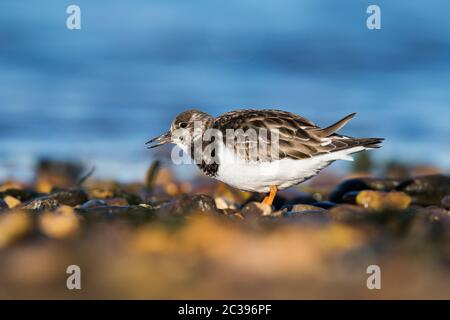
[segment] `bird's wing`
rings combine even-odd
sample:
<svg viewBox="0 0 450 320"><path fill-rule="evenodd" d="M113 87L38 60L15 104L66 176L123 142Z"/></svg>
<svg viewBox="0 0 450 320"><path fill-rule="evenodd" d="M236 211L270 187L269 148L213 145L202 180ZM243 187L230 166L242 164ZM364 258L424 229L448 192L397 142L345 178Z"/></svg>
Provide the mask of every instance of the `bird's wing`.
<svg viewBox="0 0 450 320"><path fill-rule="evenodd" d="M297 159L305 159L322 154L351 148L359 145L375 147L382 140L360 139L339 135L334 133L348 122L355 114L349 115L331 126L322 129L309 120L289 112L277 110L239 110L226 113L216 118L213 127L225 133L227 129L231 129L235 132L240 129L245 133L249 132L253 134L245 134L245 139L235 139L232 145L236 153L245 160L251 159L262 162L286 158ZM224 143L231 143L226 140L226 134L224 134ZM257 138L252 132L256 132ZM273 152L277 153L272 157ZM266 143L261 146L261 142ZM278 134L278 140L275 135Z"/></svg>

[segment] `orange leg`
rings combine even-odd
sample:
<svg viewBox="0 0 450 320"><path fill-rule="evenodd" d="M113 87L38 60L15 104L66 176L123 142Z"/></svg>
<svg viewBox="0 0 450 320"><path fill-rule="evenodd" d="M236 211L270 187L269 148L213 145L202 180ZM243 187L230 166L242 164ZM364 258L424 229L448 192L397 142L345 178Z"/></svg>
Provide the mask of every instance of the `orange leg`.
<svg viewBox="0 0 450 320"><path fill-rule="evenodd" d="M275 186L270 186L270 192L268 196L266 196L262 202L264 204L272 205L273 202L276 194L277 192L277 187Z"/></svg>

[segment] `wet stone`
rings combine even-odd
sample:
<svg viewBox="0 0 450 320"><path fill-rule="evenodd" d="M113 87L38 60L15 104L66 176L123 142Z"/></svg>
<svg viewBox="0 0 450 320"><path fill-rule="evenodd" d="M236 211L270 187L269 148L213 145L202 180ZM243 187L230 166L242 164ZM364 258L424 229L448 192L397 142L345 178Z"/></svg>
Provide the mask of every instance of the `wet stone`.
<svg viewBox="0 0 450 320"><path fill-rule="evenodd" d="M254 201L248 203L243 207L241 211L242 215L246 218L248 217L252 217L269 216L272 212L272 208L270 205L261 203L259 202Z"/></svg>
<svg viewBox="0 0 450 320"><path fill-rule="evenodd" d="M443 198L442 197L441 204L445 209L450 210L450 195L448 195Z"/></svg>
<svg viewBox="0 0 450 320"><path fill-rule="evenodd" d="M331 217L327 214L327 210L305 210L298 212L294 211L290 212L285 212L283 216L283 217L288 218L290 222L292 220L304 223L326 223L331 221Z"/></svg>

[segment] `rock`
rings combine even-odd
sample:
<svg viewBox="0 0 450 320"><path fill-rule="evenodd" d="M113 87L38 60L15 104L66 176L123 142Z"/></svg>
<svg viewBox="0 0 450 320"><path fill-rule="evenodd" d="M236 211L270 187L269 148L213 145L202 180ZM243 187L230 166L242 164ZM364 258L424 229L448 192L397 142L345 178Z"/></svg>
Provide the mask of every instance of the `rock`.
<svg viewBox="0 0 450 320"><path fill-rule="evenodd" d="M408 179L402 182L395 190L406 192L412 197L412 201L414 204L425 205L439 205L442 198L450 193L450 177L445 175L428 175L430 176L425 176Z"/></svg>
<svg viewBox="0 0 450 320"><path fill-rule="evenodd" d="M110 198L108 199L104 199L103 201L106 205L113 206L127 206L129 205L128 201L124 198Z"/></svg>
<svg viewBox="0 0 450 320"><path fill-rule="evenodd" d="M269 205L254 201L246 204L241 211L242 215L246 218L251 216L254 217L267 216L271 215L272 211L272 207Z"/></svg>
<svg viewBox="0 0 450 320"><path fill-rule="evenodd" d="M282 208L282 211L287 212L294 212L313 211L319 212L323 211L327 211L325 209L311 205L305 204L295 204L293 205L287 205Z"/></svg>
<svg viewBox="0 0 450 320"><path fill-rule="evenodd" d="M213 200L215 200L216 207L219 209L229 209L236 210L237 208L235 204L229 200L222 197L217 197Z"/></svg>
<svg viewBox="0 0 450 320"><path fill-rule="evenodd" d="M0 197L12 196L13 197L21 201L22 202L27 201L31 199L39 196L40 195L36 192L32 190L24 189L19 189L12 188L2 191L4 192L0 192Z"/></svg>
<svg viewBox="0 0 450 320"><path fill-rule="evenodd" d="M9 207L7 203L1 198L0 199L0 210L4 209L8 209Z"/></svg>
<svg viewBox="0 0 450 320"><path fill-rule="evenodd" d="M46 196L50 199L55 199L59 203L65 205L71 206L75 206L83 203L87 201L88 199L86 192L80 189L68 189L64 190L59 190L53 191L50 195Z"/></svg>
<svg viewBox="0 0 450 320"><path fill-rule="evenodd" d="M326 223L330 221L331 220L328 214L327 215L327 210L321 209L323 210L306 210L298 212L294 211L284 213L283 217L289 218L289 221L293 220L304 223Z"/></svg>
<svg viewBox="0 0 450 320"><path fill-rule="evenodd" d="M21 201L11 196L6 196L4 199L4 200L7 204L9 208L14 208L18 206L21 202Z"/></svg>
<svg viewBox="0 0 450 320"><path fill-rule="evenodd" d="M441 201L441 204L445 209L450 210L450 195L446 195L448 196L443 197Z"/></svg>
<svg viewBox="0 0 450 320"><path fill-rule="evenodd" d="M26 235L32 228L32 223L31 218L28 214L18 211L14 211L0 216L0 248L3 248Z"/></svg>
<svg viewBox="0 0 450 320"><path fill-rule="evenodd" d="M356 178L346 180L339 184L335 190L331 193L329 198L331 202L339 203L343 202L343 195L351 191L369 190L388 191L394 190L398 186L401 184L401 180L397 179L389 179L367 178Z"/></svg>
<svg viewBox="0 0 450 320"><path fill-rule="evenodd" d="M179 197L174 199L168 203L162 205L159 211L162 216L181 216L188 215L192 213L205 213L220 214L216 206L214 199L206 195L183 195Z"/></svg>
<svg viewBox="0 0 450 320"><path fill-rule="evenodd" d="M101 206L105 206L107 205L105 201L97 199L92 199L94 200L90 200L82 204L78 209L82 210L86 210L92 208Z"/></svg>
<svg viewBox="0 0 450 320"><path fill-rule="evenodd" d="M342 203L352 204L356 204L356 198L360 191L350 191L346 193L342 196Z"/></svg>
<svg viewBox="0 0 450 320"><path fill-rule="evenodd" d="M316 202L312 204L313 206L322 208L327 210L332 208L337 205L336 203L329 201L319 201L321 202Z"/></svg>
<svg viewBox="0 0 450 320"><path fill-rule="evenodd" d="M58 208L55 212L45 212L40 215L38 221L41 232L51 238L60 239L66 238L74 235L78 232L80 223L79 224L79 219L72 208L68 206L63 205Z"/></svg>
<svg viewBox="0 0 450 320"><path fill-rule="evenodd" d="M339 221L348 222L364 220L370 212L365 209L355 205L346 204L342 204L334 207L328 212L330 217L331 217L335 220Z"/></svg>
<svg viewBox="0 0 450 320"><path fill-rule="evenodd" d="M19 205L18 208L22 209L26 209L39 211L48 210L53 210L59 206L59 204L57 200L46 196L42 197L39 197L28 201Z"/></svg>
<svg viewBox="0 0 450 320"><path fill-rule="evenodd" d="M377 210L387 210L391 209L396 210L401 210L405 209L409 206L411 202L411 198L407 194L403 192L386 192L367 190L363 190L358 193L356 197L356 203L366 208Z"/></svg>

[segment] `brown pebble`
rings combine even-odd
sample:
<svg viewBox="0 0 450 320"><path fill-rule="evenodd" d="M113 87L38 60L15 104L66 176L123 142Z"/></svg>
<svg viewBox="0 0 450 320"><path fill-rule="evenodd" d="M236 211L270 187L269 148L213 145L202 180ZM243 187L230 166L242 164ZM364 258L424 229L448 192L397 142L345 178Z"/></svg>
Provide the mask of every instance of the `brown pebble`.
<svg viewBox="0 0 450 320"><path fill-rule="evenodd" d="M0 216L0 248L3 248L17 240L25 235L30 231L32 227L32 223L31 218L28 214L18 211L16 212L9 213Z"/></svg>
<svg viewBox="0 0 450 320"><path fill-rule="evenodd" d="M359 206L347 204L341 204L343 205L338 205L334 207L330 210L328 211L330 216L335 220L340 221L354 221L364 219L369 213L369 211Z"/></svg>
<svg viewBox="0 0 450 320"><path fill-rule="evenodd" d="M293 205L291 210L289 211L294 212L311 211L316 211L320 212L322 211L326 211L325 209L311 205L305 204L296 204L294 205Z"/></svg>
<svg viewBox="0 0 450 320"><path fill-rule="evenodd" d="M271 214L272 212L272 208L270 205L261 203L259 202L251 202L247 204L246 204L242 210L241 211L244 217L251 216L267 216Z"/></svg>
<svg viewBox="0 0 450 320"><path fill-rule="evenodd" d="M385 192L368 190L360 191L356 197L356 202L357 204L366 208L377 210L391 209L395 209L400 210L405 209L409 206L411 202L411 198L407 194L403 192Z"/></svg>
<svg viewBox="0 0 450 320"><path fill-rule="evenodd" d="M14 208L20 204L21 202L21 201L14 197L10 196L6 196L4 199L4 200L7 204L9 208Z"/></svg>
<svg viewBox="0 0 450 320"><path fill-rule="evenodd" d="M127 200L123 198L109 198L107 199L103 199L103 201L106 205L113 206L128 206L129 204Z"/></svg>
<svg viewBox="0 0 450 320"><path fill-rule="evenodd" d="M39 226L41 231L46 235L51 238L60 239L72 236L78 232L79 226L79 219L72 208L68 206L60 206L56 212L44 212L39 218Z"/></svg>

